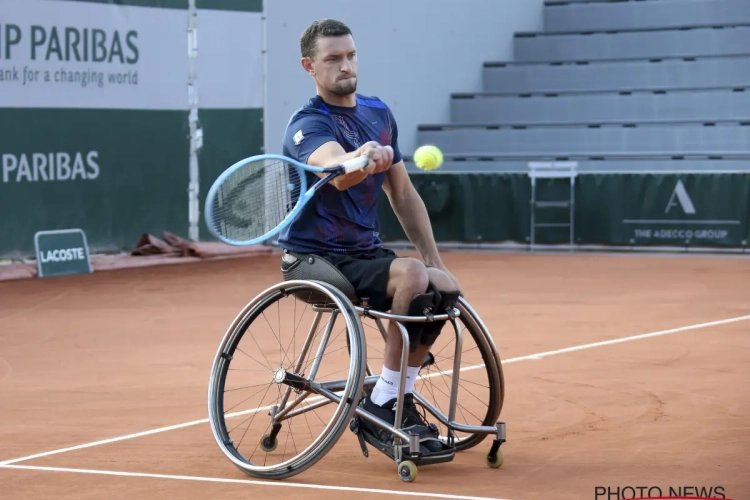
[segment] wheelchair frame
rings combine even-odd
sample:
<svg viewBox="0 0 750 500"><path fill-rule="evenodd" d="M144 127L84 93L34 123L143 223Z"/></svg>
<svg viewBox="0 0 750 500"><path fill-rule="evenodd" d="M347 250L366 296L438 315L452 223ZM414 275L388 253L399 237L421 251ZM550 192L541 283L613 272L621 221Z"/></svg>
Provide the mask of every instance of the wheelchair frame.
<svg viewBox="0 0 750 500"><path fill-rule="evenodd" d="M495 436L485 458L488 466L495 468L502 466L503 459L500 447L506 440L505 421L495 421L494 425L467 425L455 421L463 340L463 333L458 322L461 316L470 321L471 334L477 342L482 358L491 360L494 366L485 366L487 371L498 378L500 395L496 410L488 409L493 420L499 417L503 405L504 385L501 360L491 335L482 321L462 296L453 310L441 315L405 316L371 309L366 303L357 306L339 289L321 280L284 280L263 291L245 306L232 323L223 338L213 363L209 385L209 419L214 437L222 452L242 471L254 477L281 479L298 474L320 460L340 438L348 421L350 429L358 436L364 456L369 456L364 440L356 425L357 418L364 419L393 434L393 451L381 450L394 460L401 480L409 483L416 479L418 465L452 461L455 451L462 451L455 444L454 431L470 433L476 442L471 441L463 449L472 448L490 434ZM338 404L338 408L327 428L329 434L320 437L304 451L307 455L293 462L289 461L276 466L262 467L251 464L240 455L228 434L222 413L223 403L220 393L237 344L257 315L270 305L300 288L311 290L327 297L325 304L318 300L310 302L315 315L299 357L291 369L280 367L273 371L273 383L287 388L281 403L270 408L272 431L261 438L261 449L266 452L273 451L277 444L276 436L283 420L331 403ZM420 456L419 435L406 433L401 427L409 352L409 335L403 323L447 321L453 325L456 341L448 415L444 414L423 396L414 391L414 398L447 428L447 444L454 452L446 459L431 461ZM365 335L361 321L363 317L373 318L384 340L387 334L383 321L392 321L398 326L402 340L400 366L401 378L398 390L395 422L391 425L363 409L359 404L364 391L373 388L380 375L373 374L366 362ZM315 378L323 349L327 346L336 319L341 314L346 322L350 366L346 380L316 383ZM298 374L312 344L323 313L331 313L309 375L305 377ZM296 407L312 393L320 399L303 409ZM289 404L292 391L301 395Z"/></svg>

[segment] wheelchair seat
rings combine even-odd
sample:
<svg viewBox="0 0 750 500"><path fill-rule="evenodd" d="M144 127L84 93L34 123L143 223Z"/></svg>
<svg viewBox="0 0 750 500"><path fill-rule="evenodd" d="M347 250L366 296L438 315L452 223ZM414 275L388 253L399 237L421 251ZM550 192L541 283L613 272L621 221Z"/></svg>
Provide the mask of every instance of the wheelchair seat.
<svg viewBox="0 0 750 500"><path fill-rule="evenodd" d="M284 281L296 280L315 281L323 282L339 290L355 305L359 305L363 301L358 296L354 287L344 275L332 264L320 256L309 254L300 254L286 250L284 250L282 258L281 269ZM298 299L306 303L323 305L328 303L329 299L322 294L311 293L306 297L297 295Z"/></svg>

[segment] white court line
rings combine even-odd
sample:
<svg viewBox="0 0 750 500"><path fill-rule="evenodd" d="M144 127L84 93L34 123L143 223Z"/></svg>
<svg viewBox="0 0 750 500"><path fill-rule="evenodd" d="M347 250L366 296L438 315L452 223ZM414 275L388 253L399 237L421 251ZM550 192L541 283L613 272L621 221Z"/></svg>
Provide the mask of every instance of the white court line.
<svg viewBox="0 0 750 500"><path fill-rule="evenodd" d="M697 324L665 330L644 334L603 341L550 351L519 357L509 359L501 362L503 365L514 362L529 360L538 360L547 357L587 349L615 344L671 334L686 331L693 330L743 321L750 320L750 315Z"/></svg>
<svg viewBox="0 0 750 500"><path fill-rule="evenodd" d="M451 500L508 500L498 498L456 495L427 492L419 492L396 490L374 489L368 488L310 484L287 482L278 482L224 478L140 473L83 469L16 465L1 465L0 469L19 469L39 471L62 472L144 478L182 480L206 482L243 484L267 487L285 487L315 489L378 494L446 499Z"/></svg>
<svg viewBox="0 0 750 500"><path fill-rule="evenodd" d="M201 424L208 423L210 419L203 419L150 430L109 439L102 440L52 451L0 462L0 467L34 459L87 448L108 444L117 442L151 435L184 428ZM266 410L270 410L272 406L268 406L225 415L227 418L256 413Z"/></svg>
<svg viewBox="0 0 750 500"><path fill-rule="evenodd" d="M566 353L648 338L732 323L741 321L750 320L750 315L697 324L649 333L586 344L571 347L503 360L503 365L526 360L539 360L543 358ZM136 438L207 423L210 421L206 418L180 424L98 441L9 460L0 462L0 467L34 459L92 447ZM226 418L250 414L270 409L270 404L269 406L228 414ZM485 365L475 365L461 370L461 372L465 372L483 368ZM450 374L452 370L437 372L421 378L426 378L442 374Z"/></svg>

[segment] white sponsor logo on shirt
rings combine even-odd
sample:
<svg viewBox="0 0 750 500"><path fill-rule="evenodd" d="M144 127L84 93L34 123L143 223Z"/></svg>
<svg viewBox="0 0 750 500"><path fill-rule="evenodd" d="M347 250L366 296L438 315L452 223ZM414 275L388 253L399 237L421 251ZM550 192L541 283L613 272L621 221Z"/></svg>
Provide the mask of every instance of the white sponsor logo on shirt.
<svg viewBox="0 0 750 500"><path fill-rule="evenodd" d="M301 129L297 131L293 137L294 143L295 141L295 145L299 145L302 141L304 138L304 136Z"/></svg>

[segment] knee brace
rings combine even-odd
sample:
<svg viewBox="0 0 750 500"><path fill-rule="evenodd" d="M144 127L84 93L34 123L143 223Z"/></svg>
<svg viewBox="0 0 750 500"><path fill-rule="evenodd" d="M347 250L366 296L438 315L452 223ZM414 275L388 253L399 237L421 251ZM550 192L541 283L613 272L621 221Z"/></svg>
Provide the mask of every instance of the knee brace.
<svg viewBox="0 0 750 500"><path fill-rule="evenodd" d="M437 297L436 304L434 308L434 314L444 314L449 310L454 308L459 296L459 291L439 291L431 282L427 291L432 293ZM424 345L433 345L446 323L446 319L425 324L419 341Z"/></svg>
<svg viewBox="0 0 750 500"><path fill-rule="evenodd" d="M435 304L435 295L433 291L428 290L428 292L423 294L417 295L410 304L407 315L412 316L423 316L433 313ZM410 351L415 352L419 344L425 327L425 323L409 322L405 322L404 325L409 335L410 343Z"/></svg>

